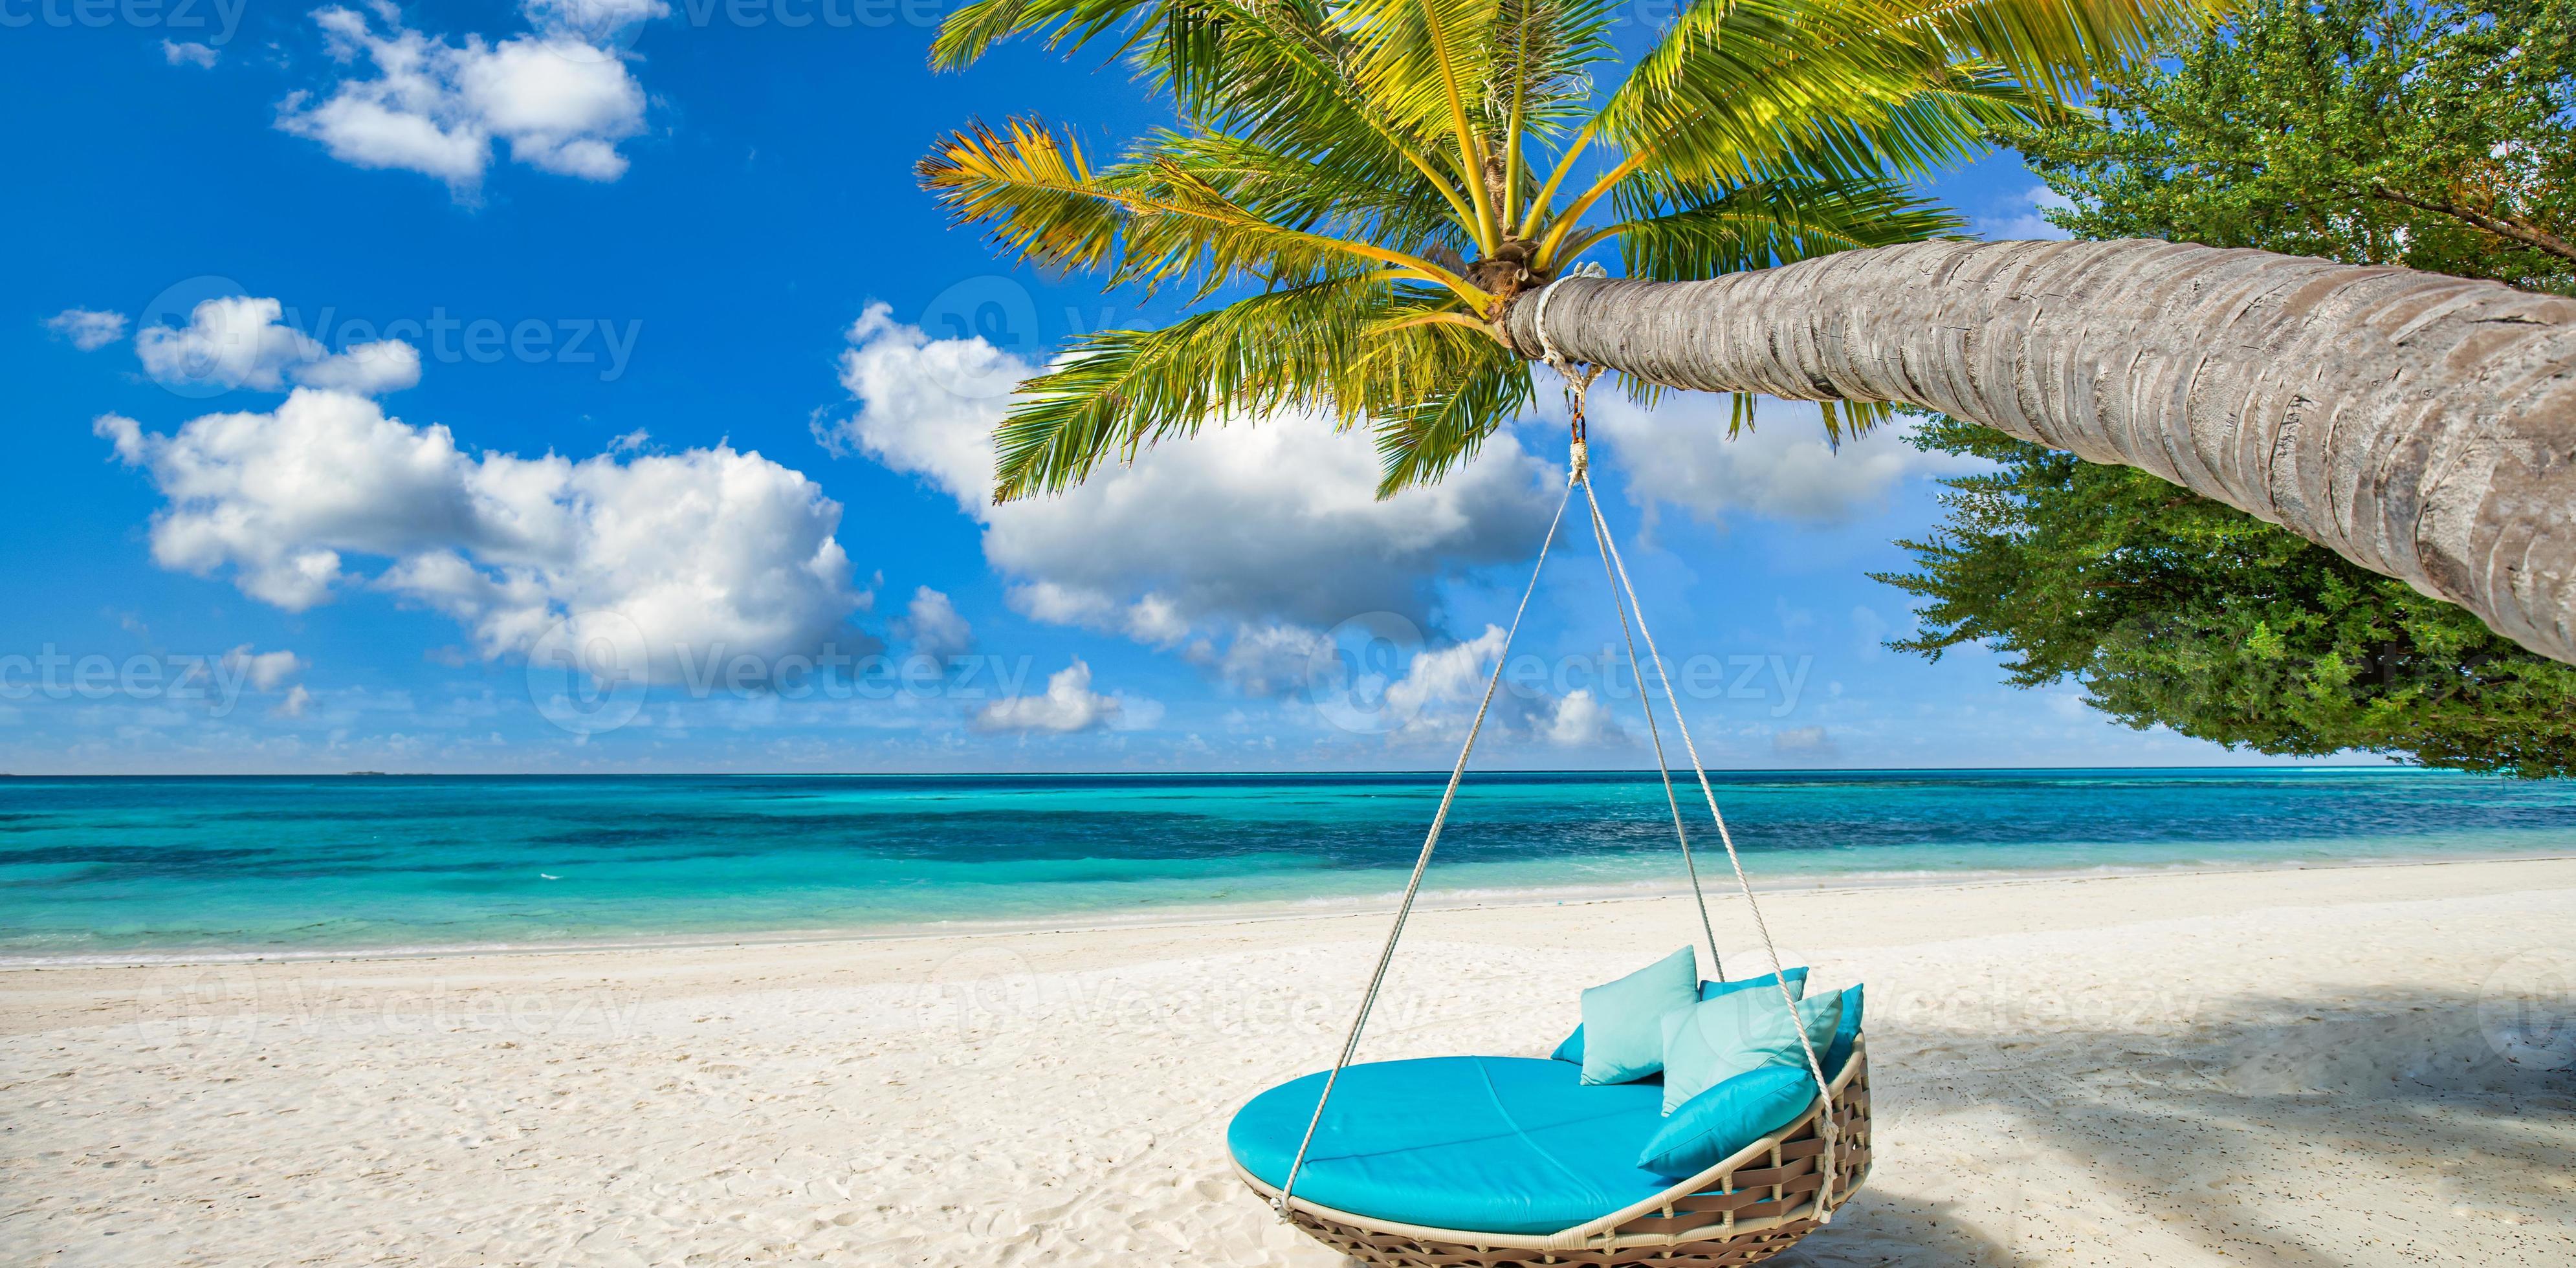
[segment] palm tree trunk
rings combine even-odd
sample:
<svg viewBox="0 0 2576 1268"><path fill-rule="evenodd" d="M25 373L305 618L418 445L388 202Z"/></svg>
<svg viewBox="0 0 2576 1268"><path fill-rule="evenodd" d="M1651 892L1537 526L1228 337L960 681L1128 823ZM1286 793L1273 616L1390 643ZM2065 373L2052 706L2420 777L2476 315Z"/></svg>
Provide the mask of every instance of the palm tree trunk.
<svg viewBox="0 0 2576 1268"><path fill-rule="evenodd" d="M1565 278L1546 302L1546 334L1564 356L1684 389L1920 404L2094 461L2134 466L2291 530L2360 564L2469 609L2499 633L2543 655L2576 664L2576 301L2487 282L2242 250L2134 240L2105 242L1932 242L1846 253L1693 283ZM1503 330L1523 356L1542 356L1537 303L1523 296L1503 316Z"/></svg>

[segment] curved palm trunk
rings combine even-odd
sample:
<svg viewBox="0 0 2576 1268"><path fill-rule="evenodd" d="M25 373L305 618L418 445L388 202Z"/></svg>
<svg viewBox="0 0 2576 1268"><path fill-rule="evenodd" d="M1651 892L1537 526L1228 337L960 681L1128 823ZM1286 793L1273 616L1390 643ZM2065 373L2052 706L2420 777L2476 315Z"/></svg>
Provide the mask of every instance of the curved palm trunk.
<svg viewBox="0 0 2576 1268"><path fill-rule="evenodd" d="M1547 333L1563 355L1680 388L1921 404L2096 462L2131 465L2285 527L2354 561L2469 609L2498 632L2545 656L2576 664L2576 302L2480 281L2241 250L2136 240L2105 242L1933 242L1839 254L1769 270L1683 283L1566 278L1547 302ZM1540 356L1536 304L1525 297L1504 314L1505 333L1524 356Z"/></svg>

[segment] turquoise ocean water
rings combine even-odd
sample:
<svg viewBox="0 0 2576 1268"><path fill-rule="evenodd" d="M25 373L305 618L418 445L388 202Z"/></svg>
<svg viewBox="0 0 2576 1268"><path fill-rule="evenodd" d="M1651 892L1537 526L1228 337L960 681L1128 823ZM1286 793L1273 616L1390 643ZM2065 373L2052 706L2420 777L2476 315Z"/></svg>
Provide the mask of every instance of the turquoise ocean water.
<svg viewBox="0 0 2576 1268"><path fill-rule="evenodd" d="M1400 887L1440 794L1439 774L1287 776L456 777L0 779L0 962L123 960L216 952L275 955L750 937L1186 918L1218 909L1376 906ZM1904 883L1994 875L2576 854L2576 787L2405 769L2312 769L1769 773L1723 776L1716 788L1757 885ZM1651 775L1485 773L1470 776L1427 885L1436 902L1497 901L1551 892L1677 892L1683 883L1665 806Z"/></svg>

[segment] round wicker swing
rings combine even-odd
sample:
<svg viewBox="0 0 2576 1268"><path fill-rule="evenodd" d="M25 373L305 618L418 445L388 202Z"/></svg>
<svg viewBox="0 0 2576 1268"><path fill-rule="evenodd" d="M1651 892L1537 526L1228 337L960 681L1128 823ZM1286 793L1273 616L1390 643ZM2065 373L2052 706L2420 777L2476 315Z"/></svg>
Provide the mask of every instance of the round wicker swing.
<svg viewBox="0 0 2576 1268"><path fill-rule="evenodd" d="M1870 1168L1870 1101L1865 1039L1832 1084L1831 1108L1839 1133L1830 1187L1818 1168L1826 1149L1819 1128L1819 1107L1812 1106L1792 1123L1645 1204L1549 1237L1515 1236L1391 1223L1290 1197L1286 1217L1293 1226L1361 1263L1392 1268L1534 1268L1541 1265L1577 1265L1593 1268L1669 1265L1741 1266L1767 1260L1813 1231L1863 1184ZM1237 1164L1236 1173L1267 1202L1276 1205L1280 1192Z"/></svg>
<svg viewBox="0 0 2576 1268"><path fill-rule="evenodd" d="M1849 1057L1830 1071L1803 1030L1777 950L1730 835L1588 475L1583 399L1598 367L1578 374L1557 354L1544 323L1550 286L1539 291L1536 326L1549 363L1566 377L1573 434L1567 490L1540 546L1538 558L1393 920L1393 924L1336 1061L1325 1079L1295 1154L1275 1188L1236 1160L1236 1171L1285 1221L1360 1262L1397 1268L1521 1268L1540 1265L1742 1265L1769 1259L1828 1222L1865 1180L1871 1164L1869 1080L1864 1037L1854 1033ZM1336 1209L1296 1196L1297 1184L1338 1079L1349 1068L1508 661L1509 651L1575 489L1582 491L1631 662L1638 667L1640 697L1681 852L1713 958L1718 948L1651 698L1644 690L1644 664L1651 662L1742 894L1769 955L1771 972L1798 1038L1817 1094L1796 1118L1710 1167L1639 1201L1553 1233L1507 1233L1422 1226ZM1638 635L1646 642L1646 663L1635 652Z"/></svg>

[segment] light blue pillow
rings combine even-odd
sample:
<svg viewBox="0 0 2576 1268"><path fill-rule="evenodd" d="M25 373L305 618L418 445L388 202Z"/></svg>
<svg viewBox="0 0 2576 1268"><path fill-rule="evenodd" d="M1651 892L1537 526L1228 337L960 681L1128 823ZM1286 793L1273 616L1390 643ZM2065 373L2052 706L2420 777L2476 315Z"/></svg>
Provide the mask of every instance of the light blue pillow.
<svg viewBox="0 0 2576 1268"><path fill-rule="evenodd" d="M1864 1000L1862 984L1856 984L1843 991L1843 1008L1831 1050L1824 1057L1825 1074L1829 1080L1839 1078L1843 1068L1853 1053L1862 1025Z"/></svg>
<svg viewBox="0 0 2576 1268"><path fill-rule="evenodd" d="M1662 1018L1666 1084L1662 1110L1668 1115L1695 1095L1736 1075L1770 1065L1788 1065L1808 1074L1805 1050L1777 991L1738 991ZM1843 993L1838 991L1797 1002L1798 1020L1820 1059L1828 1052L1840 1022Z"/></svg>
<svg viewBox="0 0 2576 1268"><path fill-rule="evenodd" d="M1644 1147L1635 1165L1674 1180L1696 1175L1791 1122L1815 1099L1812 1078L1805 1069L1773 1065L1736 1075L1692 1097L1675 1109Z"/></svg>
<svg viewBox="0 0 2576 1268"><path fill-rule="evenodd" d="M1698 990L1698 999L1705 1001L1735 991L1759 986L1766 987L1773 985L1776 975L1764 975L1758 978L1727 981L1701 981ZM1551 1058L1580 1065L1584 1058L1584 1029L1579 1023L1574 1030L1551 1054ZM1793 995L1802 995L1809 970L1803 966L1784 970Z"/></svg>
<svg viewBox="0 0 2576 1268"><path fill-rule="evenodd" d="M1687 946L1647 967L1613 982L1585 990L1581 996L1581 1016L1586 1036L1581 1078L1583 1084L1607 1084L1634 1081L1663 1069L1665 1015L1686 1012L1695 1005L1697 976L1693 949Z"/></svg>

